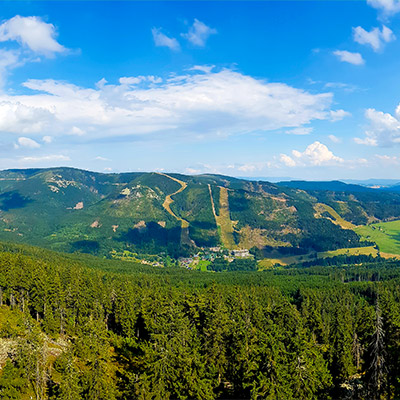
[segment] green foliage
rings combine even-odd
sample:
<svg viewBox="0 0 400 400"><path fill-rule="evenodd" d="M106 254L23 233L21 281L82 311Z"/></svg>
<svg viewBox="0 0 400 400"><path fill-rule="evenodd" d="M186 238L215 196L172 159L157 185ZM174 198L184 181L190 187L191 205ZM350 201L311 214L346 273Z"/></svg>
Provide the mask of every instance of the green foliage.
<svg viewBox="0 0 400 400"><path fill-rule="evenodd" d="M330 206L345 220L358 224L365 224L371 218L383 220L400 216L399 193L390 194L382 191L356 191L357 187L351 186L344 191L343 184L333 183L318 191L312 186L305 191L276 185L266 182L251 182L229 177L213 175L191 176L148 173L102 174L70 168L54 168L50 169L14 170L0 172L0 206L3 216L0 222L0 239L42 246L60 251L81 252L108 257L112 251L122 252L126 250L135 252L140 255L158 254L163 251L174 258L187 255L196 247L212 247L220 244L224 231L218 228L213 211L211 198L214 204L216 215L220 214L219 196L221 186L229 191L226 221L230 228L229 236L232 240L232 246L253 247L253 233L257 237L255 245L260 248L265 245L284 246L305 252L312 250L321 251L360 246L359 237L352 230L342 229L331 221L331 216L323 213L316 218L314 207L317 201ZM174 214L188 222L188 229L181 232L181 222L168 212L163 205L166 198L177 191L181 186L170 177L185 181L186 188L174 196L170 207Z"/></svg>
<svg viewBox="0 0 400 400"><path fill-rule="evenodd" d="M263 272L242 271L254 268L255 259L238 259L228 265L224 257L216 258L211 265L224 264L221 268L238 270L215 273L192 271L175 268L154 268L130 262L98 259L89 255L65 255L22 246L2 245L7 251L0 252L0 283L4 305L0 310L0 323L4 322L3 316L9 316L16 333L11 335L1 330L0 346L10 346L5 353L8 359L0 374L0 391L2 398L17 399L26 394L37 399L205 399L232 398L255 399L309 399L356 398L360 400L398 398L400 391L400 262L394 260L352 265L318 266L274 269ZM379 296L379 311L376 304Z"/></svg>
<svg viewBox="0 0 400 400"><path fill-rule="evenodd" d="M10 360L7 360L6 364L3 366L2 371L0 378L0 395L1 399L6 400L18 400L22 398L22 395L27 385L27 381L24 377L24 373L22 369L15 366L13 364Z"/></svg>

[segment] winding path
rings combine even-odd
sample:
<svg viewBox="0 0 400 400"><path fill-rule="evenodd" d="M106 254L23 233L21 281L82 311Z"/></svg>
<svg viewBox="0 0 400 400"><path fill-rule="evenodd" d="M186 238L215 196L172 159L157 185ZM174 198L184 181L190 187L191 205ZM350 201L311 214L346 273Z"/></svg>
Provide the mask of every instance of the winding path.
<svg viewBox="0 0 400 400"><path fill-rule="evenodd" d="M158 172L158 174L166 177L180 184L182 186L178 190L171 194L167 195L163 203L163 208L173 217L180 222L182 231L181 236L181 242L186 244L193 245L194 243L189 237L189 230L188 232L189 225L188 221L175 214L172 210L170 206L174 201L171 197L180 193L187 188L187 183L171 176L163 173Z"/></svg>

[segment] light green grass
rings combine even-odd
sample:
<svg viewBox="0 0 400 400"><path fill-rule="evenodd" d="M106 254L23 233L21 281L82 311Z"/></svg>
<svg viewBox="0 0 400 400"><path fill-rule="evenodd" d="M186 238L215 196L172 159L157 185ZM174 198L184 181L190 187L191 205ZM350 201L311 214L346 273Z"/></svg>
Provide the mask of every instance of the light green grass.
<svg viewBox="0 0 400 400"><path fill-rule="evenodd" d="M400 255L400 220L393 221L373 224L366 226L361 226L354 229L364 240L368 240L373 241L378 245L381 252L392 254Z"/></svg>
<svg viewBox="0 0 400 400"><path fill-rule="evenodd" d="M354 229L355 225L345 220L331 207L325 204L321 203L317 203L315 206L316 211L319 213L327 212L331 215L333 222L340 226L344 229Z"/></svg>
<svg viewBox="0 0 400 400"><path fill-rule="evenodd" d="M319 252L318 254L318 258L326 258L333 257L341 255L371 255L375 257L378 255L378 250L373 246L367 246L367 247L345 248L332 251Z"/></svg>
<svg viewBox="0 0 400 400"><path fill-rule="evenodd" d="M228 249L236 249L237 247L234 240L233 233L233 227L232 222L230 218L228 189L224 187L220 187L219 210L219 215L216 214L215 207L213 200L211 189L210 185L208 185L210 193L210 197L213 211L221 241L223 246Z"/></svg>
<svg viewBox="0 0 400 400"><path fill-rule="evenodd" d="M309 254L294 256L286 257L268 258L258 261L259 269L267 269L272 267L277 264L284 266L296 263L306 262L315 259L315 253L309 253ZM321 259L333 257L341 255L370 255L376 257L378 253L377 249L373 246L366 246L368 247L345 248L332 251L318 252L317 254L317 258Z"/></svg>
<svg viewBox="0 0 400 400"><path fill-rule="evenodd" d="M197 269L203 272L206 272L207 270L207 266L210 265L210 261L204 260L199 260L197 264Z"/></svg>

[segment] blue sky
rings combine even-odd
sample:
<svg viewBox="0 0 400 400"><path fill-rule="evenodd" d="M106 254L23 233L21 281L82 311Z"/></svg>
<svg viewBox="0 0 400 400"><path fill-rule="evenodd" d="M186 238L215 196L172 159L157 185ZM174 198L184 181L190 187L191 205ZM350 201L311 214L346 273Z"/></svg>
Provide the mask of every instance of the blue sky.
<svg viewBox="0 0 400 400"><path fill-rule="evenodd" d="M107 172L134 171L163 171L187 173L218 173L235 176L258 177L291 177L299 179L337 179L400 178L400 0L369 0L365 1L164 2L96 1L76 2L4 1L0 5L0 168L48 167L62 165Z"/></svg>

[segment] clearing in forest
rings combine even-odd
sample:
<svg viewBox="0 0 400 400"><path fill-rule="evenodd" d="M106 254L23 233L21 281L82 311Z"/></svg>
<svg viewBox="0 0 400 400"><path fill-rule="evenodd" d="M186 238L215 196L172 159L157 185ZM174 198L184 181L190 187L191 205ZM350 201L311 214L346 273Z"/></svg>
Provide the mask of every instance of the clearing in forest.
<svg viewBox="0 0 400 400"><path fill-rule="evenodd" d="M326 212L330 214L332 218L332 222L340 226L344 229L353 229L357 226L345 220L331 207L325 204L321 203L317 203L314 207L317 213L320 215Z"/></svg>
<svg viewBox="0 0 400 400"><path fill-rule="evenodd" d="M209 186L210 196L212 207L213 212L223 246L228 249L235 249L236 247L233 235L233 229L232 222L230 218L229 204L228 193L228 189L224 187L219 187L220 191L219 205L219 215L216 214L216 212L210 184Z"/></svg>
<svg viewBox="0 0 400 400"><path fill-rule="evenodd" d="M284 266L297 263L305 262L315 260L315 258L322 259L327 258L331 258L336 256L345 255L372 255L373 257L377 257L379 251L373 246L365 246L367 247L344 248L330 251L320 252L315 253L315 252L302 255L292 256L285 256L273 258L266 258L259 261L259 265L260 269L267 269L273 267L276 263ZM393 257L393 254L379 253L384 258L389 258Z"/></svg>
<svg viewBox="0 0 400 400"><path fill-rule="evenodd" d="M189 237L189 222L175 214L171 209L171 205L174 201L171 196L178 194L187 188L187 183L178 179L163 173L158 173L158 174L166 177L180 184L182 186L178 190L171 194L167 195L163 203L163 208L173 217L180 222L181 226L181 242L189 245L193 244Z"/></svg>
<svg viewBox="0 0 400 400"><path fill-rule="evenodd" d="M375 242L378 246L381 253L387 253L391 255L400 255L400 220L395 220L397 221L383 222L369 225L365 226L360 226L355 228L355 232L360 235L363 239Z"/></svg>
<svg viewBox="0 0 400 400"><path fill-rule="evenodd" d="M158 173L158 174L166 177L180 184L181 186L178 190L173 193L169 195L166 195L166 197L163 203L163 208L171 215L176 219L181 222L181 227L186 229L189 225L188 221L187 221L182 218L178 216L172 211L170 207L171 205L174 201L171 197L181 192L186 189L187 185L187 183L178 179L163 173Z"/></svg>

